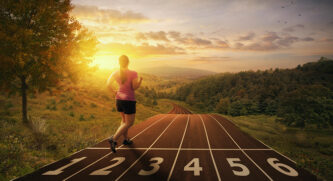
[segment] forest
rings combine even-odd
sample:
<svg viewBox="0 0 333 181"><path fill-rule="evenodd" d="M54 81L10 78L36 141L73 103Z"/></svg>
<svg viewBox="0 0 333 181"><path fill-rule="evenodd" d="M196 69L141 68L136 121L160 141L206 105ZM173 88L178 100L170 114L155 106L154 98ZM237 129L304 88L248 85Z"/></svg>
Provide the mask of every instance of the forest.
<svg viewBox="0 0 333 181"><path fill-rule="evenodd" d="M199 109L204 112L210 112L214 111L220 113L233 116L264 114L278 116L277 120L289 126L302 127L313 125L321 128L325 128L333 125L333 61L322 56L318 61L304 64L291 69L271 69L263 71L247 71L236 73L223 73L202 78L181 86L174 91L168 94L162 94L160 95L185 102Z"/></svg>

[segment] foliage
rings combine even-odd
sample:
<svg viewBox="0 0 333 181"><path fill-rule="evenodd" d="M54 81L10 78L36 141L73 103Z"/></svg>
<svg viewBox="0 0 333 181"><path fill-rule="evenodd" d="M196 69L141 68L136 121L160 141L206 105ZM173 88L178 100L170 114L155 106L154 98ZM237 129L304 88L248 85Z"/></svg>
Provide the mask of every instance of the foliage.
<svg viewBox="0 0 333 181"><path fill-rule="evenodd" d="M319 61L308 63L293 69L280 69L261 71L250 71L235 73L227 73L206 77L181 86L173 93L167 95L167 97L185 102L205 112L214 111L221 113L235 116L244 115L253 115L257 114L278 115L281 117L280 121L288 125L303 127L309 124L316 124L320 127L326 127L333 124L333 110L332 106L333 100L333 61L322 57Z"/></svg>
<svg viewBox="0 0 333 181"><path fill-rule="evenodd" d="M96 39L73 18L69 14L72 8L69 0L60 1L56 0L41 1L37 0L21 0L17 1L7 0L2 0L0 3L0 88L10 94L20 92L22 97L22 103L23 121L27 121L27 91L33 93L46 91L55 86L61 81L65 79L69 79L75 82L79 77L80 73L86 72L89 68L88 64L91 62L91 58L96 51L95 47L97 43Z"/></svg>

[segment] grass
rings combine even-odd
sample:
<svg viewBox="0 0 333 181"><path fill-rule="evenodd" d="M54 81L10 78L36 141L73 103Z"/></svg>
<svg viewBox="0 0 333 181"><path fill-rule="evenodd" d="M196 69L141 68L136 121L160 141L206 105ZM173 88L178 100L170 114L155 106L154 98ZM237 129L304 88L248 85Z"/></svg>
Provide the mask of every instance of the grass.
<svg viewBox="0 0 333 181"><path fill-rule="evenodd" d="M81 89L78 91L74 90L70 91L61 91L56 94L51 95L45 93L28 97L29 118L31 123L30 127L22 123L21 118L21 100L19 96L9 98L0 94L0 181L9 180L29 173L47 164L60 159L86 147L91 146L97 143L113 134L119 125L121 117L115 110L115 103L114 99L109 97L105 92L94 89ZM138 102L137 107L137 111L135 124L139 123L154 115L168 112L172 109L172 105L167 102L159 99L157 106L145 106Z"/></svg>
<svg viewBox="0 0 333 181"><path fill-rule="evenodd" d="M323 180L333 180L333 130L331 129L327 129L305 128L305 129L286 127L286 126L275 121L276 117L272 116L261 115L245 116L232 117L223 115L225 117L234 122L241 130L262 141L276 150L296 161L298 165L308 170Z"/></svg>

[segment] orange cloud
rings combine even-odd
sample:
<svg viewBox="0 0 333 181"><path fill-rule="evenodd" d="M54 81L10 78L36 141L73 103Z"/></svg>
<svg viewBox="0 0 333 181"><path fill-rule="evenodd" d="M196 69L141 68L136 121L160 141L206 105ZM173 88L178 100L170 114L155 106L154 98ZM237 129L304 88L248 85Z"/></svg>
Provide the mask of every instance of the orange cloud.
<svg viewBox="0 0 333 181"><path fill-rule="evenodd" d="M146 17L143 14L130 11L122 12L117 10L111 9L99 9L98 7L94 6L79 5L75 5L73 10L72 11L72 15L79 19L80 20L87 21L92 23L111 24L135 23L147 22L150 19Z"/></svg>
<svg viewBox="0 0 333 181"><path fill-rule="evenodd" d="M164 41L168 42L171 41L167 38L167 34L163 31L157 31L159 32L155 32L141 33L142 32L136 34L136 39L140 41L140 40L144 40L151 39L157 41Z"/></svg>
<svg viewBox="0 0 333 181"><path fill-rule="evenodd" d="M161 44L154 45L150 45L146 43L144 43L140 45L127 44L115 43L107 43L109 44L104 44L100 46L100 53L105 54L114 54L116 55L125 54L138 57L144 57L160 55L167 55L184 54L186 53L184 49L177 47L161 45Z"/></svg>

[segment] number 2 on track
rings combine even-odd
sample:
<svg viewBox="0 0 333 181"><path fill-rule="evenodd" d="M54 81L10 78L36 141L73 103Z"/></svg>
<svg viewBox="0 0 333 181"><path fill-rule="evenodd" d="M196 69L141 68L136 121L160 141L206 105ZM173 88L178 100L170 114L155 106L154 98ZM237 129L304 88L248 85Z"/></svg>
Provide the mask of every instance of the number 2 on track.
<svg viewBox="0 0 333 181"><path fill-rule="evenodd" d="M119 165L120 164L125 161L125 157L116 157L111 160L112 161L116 161L116 162L108 166L98 170L94 171L91 173L89 174L92 175L107 175L111 173L113 171L109 170L108 172L108 169L112 168Z"/></svg>

